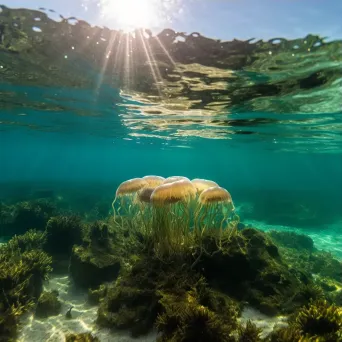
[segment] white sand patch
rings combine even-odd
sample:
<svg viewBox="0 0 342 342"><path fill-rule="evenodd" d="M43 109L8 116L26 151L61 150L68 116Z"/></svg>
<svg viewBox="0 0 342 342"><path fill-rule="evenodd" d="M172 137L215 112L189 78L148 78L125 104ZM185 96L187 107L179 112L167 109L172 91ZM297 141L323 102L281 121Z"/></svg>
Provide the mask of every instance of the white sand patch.
<svg viewBox="0 0 342 342"><path fill-rule="evenodd" d="M97 313L97 307L87 304L85 293L75 292L70 285L68 276L62 277L53 277L45 287L45 290L53 290L55 289L59 291L59 298L62 303L61 315L56 316L52 316L45 319L41 319L35 318L33 314L28 315L22 319L22 324L19 332L18 341L23 342L65 342L64 334L71 333L77 333L90 332L99 338L101 342L151 342L156 340L156 335L152 334L138 339L130 337L129 332L112 332L107 329L102 329L95 325ZM66 319L65 314L70 307L73 306L72 312L72 319Z"/></svg>
<svg viewBox="0 0 342 342"><path fill-rule="evenodd" d="M274 327L279 328L287 326L287 316L282 316L270 317L263 314L257 310L249 307L245 307L243 311L241 316L239 320L241 324L245 325L248 320L251 320L257 327L262 329L261 337L265 337L269 335L273 331Z"/></svg>

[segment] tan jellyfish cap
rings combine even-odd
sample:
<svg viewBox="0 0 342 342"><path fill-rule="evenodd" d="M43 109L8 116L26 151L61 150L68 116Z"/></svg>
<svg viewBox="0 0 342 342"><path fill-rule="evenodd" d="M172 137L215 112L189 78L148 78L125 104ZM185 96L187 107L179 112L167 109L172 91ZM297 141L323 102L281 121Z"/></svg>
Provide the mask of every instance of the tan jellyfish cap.
<svg viewBox="0 0 342 342"><path fill-rule="evenodd" d="M138 191L144 187L148 185L148 183L142 178L135 178L128 180L121 183L118 188L116 192L116 196L134 193Z"/></svg>
<svg viewBox="0 0 342 342"><path fill-rule="evenodd" d="M199 202L203 203L201 204L206 204L222 202L232 202L231 196L229 192L225 189L221 187L217 186L218 187L211 187L203 191L199 197Z"/></svg>
<svg viewBox="0 0 342 342"><path fill-rule="evenodd" d="M147 182L149 187L156 187L162 184L165 180L165 178L160 176L152 175L147 175L149 176L144 176L143 179Z"/></svg>
<svg viewBox="0 0 342 342"><path fill-rule="evenodd" d="M196 179L191 180L192 183L196 188L198 194L202 193L205 190L211 187L218 187L218 185L216 182L209 180L204 179L200 179L196 178Z"/></svg>
<svg viewBox="0 0 342 342"><path fill-rule="evenodd" d="M173 176L166 178L163 183L163 184L167 184L178 181L183 180L190 181L187 177L181 176Z"/></svg>
<svg viewBox="0 0 342 342"><path fill-rule="evenodd" d="M166 204L175 203L182 200L189 200L196 195L196 189L193 185L189 180L179 180L174 182L161 185L156 188L153 192L151 196L151 203L158 205Z"/></svg>
<svg viewBox="0 0 342 342"><path fill-rule="evenodd" d="M141 202L150 203L151 201L151 196L153 192L155 189L155 187L145 187L138 191L138 197Z"/></svg>

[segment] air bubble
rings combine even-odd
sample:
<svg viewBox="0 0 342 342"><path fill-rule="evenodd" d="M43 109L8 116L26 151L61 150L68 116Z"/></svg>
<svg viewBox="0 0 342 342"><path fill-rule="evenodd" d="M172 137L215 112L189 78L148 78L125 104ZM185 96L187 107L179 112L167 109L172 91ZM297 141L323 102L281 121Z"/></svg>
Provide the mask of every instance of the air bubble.
<svg viewBox="0 0 342 342"><path fill-rule="evenodd" d="M31 28L33 29L32 30L35 32L42 32L42 31L39 27L35 26Z"/></svg>

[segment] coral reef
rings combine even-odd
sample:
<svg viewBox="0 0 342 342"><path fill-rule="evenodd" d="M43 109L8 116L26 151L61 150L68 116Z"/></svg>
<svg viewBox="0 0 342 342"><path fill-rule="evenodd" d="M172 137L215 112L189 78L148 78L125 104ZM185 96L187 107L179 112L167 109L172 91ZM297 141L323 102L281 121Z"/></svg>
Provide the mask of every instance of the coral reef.
<svg viewBox="0 0 342 342"><path fill-rule="evenodd" d="M43 292L40 296L38 300L35 312L36 317L45 318L50 316L54 316L59 314L61 310L61 303L58 299L59 294L57 290L47 292Z"/></svg>
<svg viewBox="0 0 342 342"><path fill-rule="evenodd" d="M15 235L12 239L8 241L8 248L11 248L12 250L19 249L21 252L28 251L36 249L42 250L44 248L46 241L46 233L44 232L38 231L34 229L30 229L32 230L29 230L25 233L21 235Z"/></svg>
<svg viewBox="0 0 342 342"><path fill-rule="evenodd" d="M313 251L314 249L314 243L312 239L308 236L303 234L298 234L294 232L288 232L271 230L268 233L273 241L278 245L289 248L293 248L299 250L299 251L304 250Z"/></svg>
<svg viewBox="0 0 342 342"><path fill-rule="evenodd" d="M117 276L120 269L120 253L115 244L118 232L114 230L106 222L96 221L87 227L84 239L82 245L73 246L69 269L72 278L75 284L81 287L88 288L93 288L99 286L104 282L114 280Z"/></svg>
<svg viewBox="0 0 342 342"><path fill-rule="evenodd" d="M39 200L21 202L11 205L7 205L3 203L0 204L0 235L5 236L13 236L16 234L22 234L31 229L44 230L46 224L50 217L56 214L56 208L54 203L48 201L48 200L41 199Z"/></svg>
<svg viewBox="0 0 342 342"><path fill-rule="evenodd" d="M108 287L106 285L102 284L97 288L88 290L88 303L91 305L97 305L100 303L100 299L106 296Z"/></svg>
<svg viewBox="0 0 342 342"><path fill-rule="evenodd" d="M206 252L201 254L201 258L196 267L205 277L211 286L218 288L229 295L241 300L245 300L265 314L274 315L278 313L283 309L283 305L286 300L293 295L300 284L300 280L295 277L289 270L286 264L282 261L277 248L265 234L253 228L246 228L226 241L222 243L222 248L218 251L215 243L210 235L205 239L203 248Z"/></svg>
<svg viewBox="0 0 342 342"><path fill-rule="evenodd" d="M59 216L51 217L47 223L46 226L47 241L45 246L45 250L52 255L70 255L73 245L82 243L83 231L83 225L80 217L73 215L70 216Z"/></svg>
<svg viewBox="0 0 342 342"><path fill-rule="evenodd" d="M293 271L302 272L307 278L311 278L313 273L323 277L330 278L340 282L342 278L342 263L332 256L331 253L317 250L312 244L312 240L304 235L293 233L295 232L270 232L271 237L276 243L279 248L280 253L284 261L290 265L292 265Z"/></svg>
<svg viewBox="0 0 342 342"><path fill-rule="evenodd" d="M18 241L26 240L15 237L6 245L0 247L0 328L1 336L15 336L19 316L31 308L34 302L41 294L44 280L47 280L49 274L52 270L51 266L52 260L46 253L38 249L26 250L25 246L18 247Z"/></svg>
<svg viewBox="0 0 342 342"><path fill-rule="evenodd" d="M159 341L236 341L233 336L234 332L238 327L237 317L239 312L239 309L236 303L227 297L219 293L214 292L208 288L201 278L196 285L190 290L177 295L172 295L165 293L161 293L160 306L161 313L157 316L156 325L157 329L160 334Z"/></svg>
<svg viewBox="0 0 342 342"><path fill-rule="evenodd" d="M76 286L84 288L91 288L96 287L103 283L103 282L110 281L116 278L120 269L120 260L114 255L112 255L107 252L97 250L95 253L91 248L82 246L74 246L71 257L69 269L71 277Z"/></svg>

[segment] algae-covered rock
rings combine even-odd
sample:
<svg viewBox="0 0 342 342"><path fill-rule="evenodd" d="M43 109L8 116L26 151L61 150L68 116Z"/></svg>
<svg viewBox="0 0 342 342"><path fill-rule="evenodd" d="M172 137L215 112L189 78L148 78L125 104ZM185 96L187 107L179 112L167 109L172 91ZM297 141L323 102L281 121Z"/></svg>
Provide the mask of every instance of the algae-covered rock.
<svg viewBox="0 0 342 342"><path fill-rule="evenodd" d="M90 247L84 246L74 246L70 261L69 271L75 285L85 288L91 288L96 287L107 281L111 281L117 278L120 268L120 262L117 256L109 254L107 251L99 250L93 251Z"/></svg>
<svg viewBox="0 0 342 342"><path fill-rule="evenodd" d="M5 341L10 341L16 333L19 317L25 312L32 308L34 302L40 295L42 291L44 281L47 280L49 273L52 271L51 266L52 259L46 253L38 249L22 251L18 246L17 241L13 240L6 245L0 247L0 337Z"/></svg>
<svg viewBox="0 0 342 342"><path fill-rule="evenodd" d="M312 239L308 236L303 234L299 234L294 232L290 232L278 231L273 230L269 232L268 233L268 234L274 242L275 244L283 246L283 247L292 248L299 250L304 250L313 251L314 249L314 243Z"/></svg>
<svg viewBox="0 0 342 342"><path fill-rule="evenodd" d="M94 336L90 333L80 333L78 334L67 334L65 337L65 342L99 342L100 340L96 337Z"/></svg>
<svg viewBox="0 0 342 342"><path fill-rule="evenodd" d="M116 231L105 222L97 221L88 225L85 229L85 235L82 245L74 246L71 256L69 270L72 278L77 286L85 288L93 288L98 286L105 282L114 280L117 278L120 268L120 250L116 244Z"/></svg>
<svg viewBox="0 0 342 342"><path fill-rule="evenodd" d="M308 305L300 310L297 315L293 324L294 324L303 336L310 338L319 338L323 341L341 341L342 337L342 317L341 308L334 305L329 305L325 300L313 301Z"/></svg>
<svg viewBox="0 0 342 342"><path fill-rule="evenodd" d="M8 309L4 311L2 307L0 310L0 342L8 342L15 341L15 340L17 336L17 328L19 321L19 317L22 313L17 310L18 309L12 308Z"/></svg>
<svg viewBox="0 0 342 342"><path fill-rule="evenodd" d="M51 316L55 316L59 314L61 310L61 303L58 299L59 293L55 290L47 292L44 292L40 295L36 308L35 314L37 317L44 318Z"/></svg>
<svg viewBox="0 0 342 342"><path fill-rule="evenodd" d="M124 281L119 281L107 289L106 296L101 300L98 312L97 322L100 326L119 329L130 330L133 336L139 336L148 333L153 327L157 314L158 298L154 289L143 288L135 287L127 286Z"/></svg>
<svg viewBox="0 0 342 342"><path fill-rule="evenodd" d="M107 292L108 286L104 284L103 284L98 287L99 288L93 289L89 289L88 292L88 303L91 305L97 305L100 303L100 299L106 296Z"/></svg>
<svg viewBox="0 0 342 342"><path fill-rule="evenodd" d="M282 260L277 248L265 233L252 228L246 228L223 243L221 249L217 249L216 243L212 239L210 235L205 239L203 248L206 252L197 252L202 254L199 263L195 266L205 277L211 285L240 300L247 300L250 304L266 314L274 315L281 311L283 303L294 294L296 289L300 284L300 280L295 277L289 270L287 266Z"/></svg>
<svg viewBox="0 0 342 342"><path fill-rule="evenodd" d="M43 199L39 200L20 202L13 205L0 204L0 233L4 236L12 236L16 234L22 234L31 229L44 230L46 224L50 217L56 213L56 208L53 203Z"/></svg>
<svg viewBox="0 0 342 342"><path fill-rule="evenodd" d="M186 292L181 295L175 295L163 293L160 301L161 307L156 323L157 329L160 335L157 341L216 341L235 342L234 333L238 327L237 318L237 307L231 300L228 306L226 301L221 302L221 306L220 310L214 310L218 307L209 307L212 303L217 302L214 293L210 293L210 289L204 289L201 283L200 288L206 293L201 295L196 289ZM209 306L200 303L204 298Z"/></svg>
<svg viewBox="0 0 342 342"><path fill-rule="evenodd" d="M8 245L12 250L18 249L22 252L37 249L42 250L46 242L46 233L41 231L38 231L34 229L30 229L32 230L29 230L25 233L21 235L15 235L12 239L8 241Z"/></svg>
<svg viewBox="0 0 342 342"><path fill-rule="evenodd" d="M80 217L73 215L71 216L57 216L50 218L46 225L47 242L46 243L45 250L52 255L70 255L73 245L82 243L83 231L83 225Z"/></svg>

